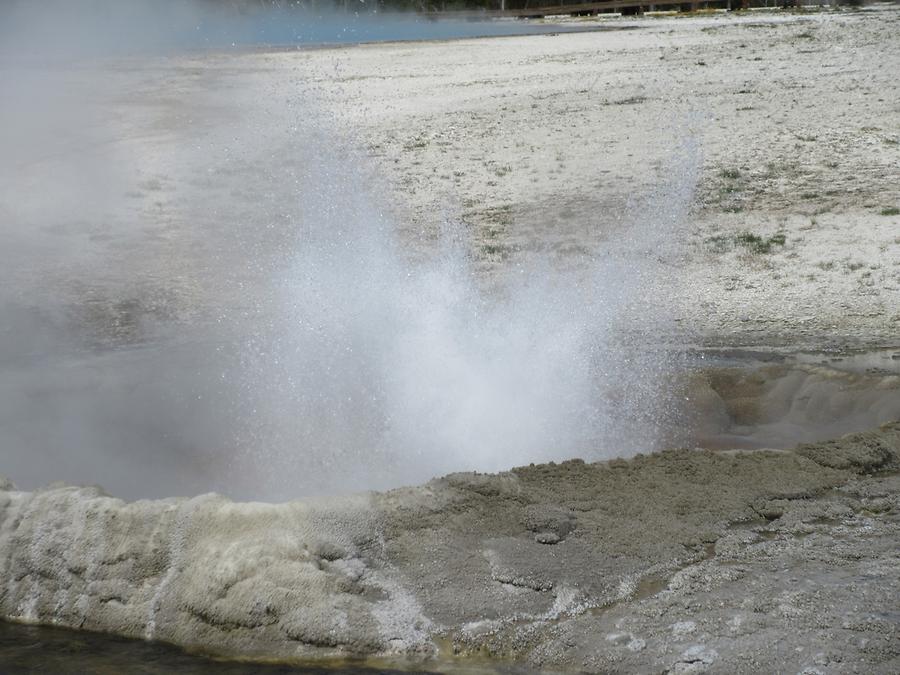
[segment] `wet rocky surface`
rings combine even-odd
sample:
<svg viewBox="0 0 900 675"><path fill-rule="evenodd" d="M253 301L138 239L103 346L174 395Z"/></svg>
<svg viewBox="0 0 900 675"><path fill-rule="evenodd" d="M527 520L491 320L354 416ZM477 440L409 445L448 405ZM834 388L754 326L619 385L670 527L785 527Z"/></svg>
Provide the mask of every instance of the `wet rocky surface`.
<svg viewBox="0 0 900 675"><path fill-rule="evenodd" d="M250 671L264 675L376 675L396 672L386 668L376 668L349 661L331 664L305 665L249 663L215 659L160 643L137 640L111 635L44 626L20 624L0 621L0 662L4 673L11 675L70 672L113 675L124 672L142 675L163 675L174 672L196 675L218 674L225 675L242 675ZM429 671L395 671L427 673Z"/></svg>
<svg viewBox="0 0 900 675"><path fill-rule="evenodd" d="M234 503L218 496L126 503L89 488L54 486L38 492L17 492L7 482L0 497L0 609L6 619L52 624L161 640L222 655L285 660L388 655L420 667L490 659L544 669L605 671L742 672L787 668L810 672L895 672L898 662L897 582L900 426L892 426L786 450L711 451L686 449L593 464L576 461L521 467L502 474L454 474L417 487L355 497L280 504Z"/></svg>

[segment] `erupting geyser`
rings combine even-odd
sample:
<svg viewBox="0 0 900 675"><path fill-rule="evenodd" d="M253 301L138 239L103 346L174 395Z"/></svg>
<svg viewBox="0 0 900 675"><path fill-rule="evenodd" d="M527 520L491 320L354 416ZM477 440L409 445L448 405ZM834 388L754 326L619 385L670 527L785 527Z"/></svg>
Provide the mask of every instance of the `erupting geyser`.
<svg viewBox="0 0 900 675"><path fill-rule="evenodd" d="M152 54L159 40L167 52L179 44L163 24L141 34L135 57L120 31L114 39L76 13L67 40L38 48L19 37L3 52L3 79L20 96L4 99L1 110L5 127L17 129L2 160L0 306L5 325L0 334L0 441L12 454L3 469L28 488L52 479L101 484L114 494L131 497L220 491L232 496L272 500L397 486L460 470L496 471L531 462L620 455L657 448L670 407L669 349L657 335L667 313L648 282L666 274L659 243L671 242L692 195L697 151L688 143L674 151L674 183L659 186L657 198L632 210L629 221L578 256L518 255L484 273L467 227L451 215L441 237L412 235L396 226L397 218L368 161L332 116L312 73L275 83L251 71L177 68ZM110 14L124 26L141 23L146 6ZM169 17L178 25L194 15L182 8ZM115 53L118 67L96 57ZM51 29L37 21L36 39Z"/></svg>
<svg viewBox="0 0 900 675"><path fill-rule="evenodd" d="M593 459L658 448L669 408L671 353L660 341L659 329L669 332L664 305L650 294L649 279L667 272L654 250L676 231L692 193L696 150L689 144L678 149L678 182L661 188L661 198L646 206L621 241L611 238L577 261L525 255L502 271L493 286L476 274L463 226L447 225L440 241L424 254L410 254L424 243L401 241L390 216L365 186L371 183L356 152L336 151L334 140L308 126L301 133L308 170L295 179L296 197L302 204L295 258L276 282L268 321L257 328L243 363L243 436L237 464L282 494L386 488L461 470L496 471L523 464L577 457Z"/></svg>

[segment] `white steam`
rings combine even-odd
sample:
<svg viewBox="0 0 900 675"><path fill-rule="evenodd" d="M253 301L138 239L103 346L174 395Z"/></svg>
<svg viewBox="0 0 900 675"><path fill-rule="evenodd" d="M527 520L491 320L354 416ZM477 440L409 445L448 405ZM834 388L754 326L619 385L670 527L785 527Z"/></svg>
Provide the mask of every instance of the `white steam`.
<svg viewBox="0 0 900 675"><path fill-rule="evenodd" d="M242 450L237 459L238 474L262 481L280 494L358 490L411 484L455 470L497 471L528 463L574 458L596 459L654 450L671 438L674 351L664 299L653 296L672 272L661 257L676 258L672 246L692 198L699 153L691 142L675 148L673 179L642 205L635 205L618 241L595 246L594 253L579 260L524 259L510 268L494 286L476 275L463 228L448 225L438 249L416 263L376 196L368 193L364 160L309 125L301 133L310 168L295 180L304 209L295 259L278 280L271 313L275 320L258 331L245 358Z"/></svg>
<svg viewBox="0 0 900 675"><path fill-rule="evenodd" d="M654 296L669 268L657 256L671 244L692 195L697 149L674 148L671 184L660 186L656 198L633 208L620 233L580 260L517 260L491 278L477 275L465 228L450 225L440 246L401 239L368 163L338 137L301 83L248 57L172 55L196 24L221 41L235 24L248 36L256 30L200 3L10 3L0 7L0 446L0 471L27 488L56 479L99 484L126 498L218 490L234 496L269 500L408 484L455 470L495 471L534 461L605 457L655 449L667 430L672 355L657 335L666 324L665 299ZM194 46L218 46L204 38Z"/></svg>

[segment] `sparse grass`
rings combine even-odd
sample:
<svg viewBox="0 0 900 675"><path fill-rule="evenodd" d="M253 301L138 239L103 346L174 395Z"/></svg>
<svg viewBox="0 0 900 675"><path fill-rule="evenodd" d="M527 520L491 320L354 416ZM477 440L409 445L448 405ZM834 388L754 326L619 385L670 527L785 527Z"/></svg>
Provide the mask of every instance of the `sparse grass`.
<svg viewBox="0 0 900 675"><path fill-rule="evenodd" d="M501 243L487 242L481 245L481 250L483 254L489 257L505 260L509 258L516 250L515 248Z"/></svg>
<svg viewBox="0 0 900 675"><path fill-rule="evenodd" d="M719 202L725 212L730 213L738 213L743 210L743 206L739 202L741 187L740 179L741 177L741 171L737 168L726 168L721 170L720 176L723 180L719 187Z"/></svg>
<svg viewBox="0 0 900 675"><path fill-rule="evenodd" d="M885 207L880 211L880 215L885 216L893 216L900 215L900 208L892 206L890 207Z"/></svg>
<svg viewBox="0 0 900 675"><path fill-rule="evenodd" d="M427 147L429 143L427 137L420 135L411 139L405 143L403 147L406 152Z"/></svg>
<svg viewBox="0 0 900 675"><path fill-rule="evenodd" d="M786 236L780 232L769 237L765 237L746 231L733 235L718 235L709 237L706 241L712 251L718 253L723 253L739 246L754 254L770 254L775 246L784 246L786 242Z"/></svg>
<svg viewBox="0 0 900 675"><path fill-rule="evenodd" d="M786 239L785 235L780 233L767 238L755 234L750 232L742 232L735 236L735 241L752 253L759 254L767 254L771 252L773 246L784 246Z"/></svg>
<svg viewBox="0 0 900 675"><path fill-rule="evenodd" d="M733 245L732 238L724 235L715 235L706 239L706 243L711 250L716 253L723 253L731 249Z"/></svg>
<svg viewBox="0 0 900 675"><path fill-rule="evenodd" d="M647 100L646 97L638 95L638 96L629 97L627 98L610 102L611 105L636 105L644 102Z"/></svg>
<svg viewBox="0 0 900 675"><path fill-rule="evenodd" d="M514 219L513 212L513 208L511 204L505 204L487 208L480 212L484 222L493 225L498 225L504 227L511 225Z"/></svg>

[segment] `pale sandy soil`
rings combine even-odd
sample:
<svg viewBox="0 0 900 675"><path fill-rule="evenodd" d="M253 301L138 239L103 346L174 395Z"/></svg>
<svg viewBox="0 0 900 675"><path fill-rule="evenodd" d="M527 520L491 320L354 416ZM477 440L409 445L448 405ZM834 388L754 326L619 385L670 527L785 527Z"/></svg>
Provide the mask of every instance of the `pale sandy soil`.
<svg viewBox="0 0 900 675"><path fill-rule="evenodd" d="M900 332L900 216L881 213L900 204L900 43L896 38L900 17L896 7L867 12L780 14L604 21L605 32L419 44L393 44L258 57L277 69L295 67L347 133L366 146L386 175L410 230L433 231L445 217L464 220L487 268L501 267L530 252L581 253L624 229L667 227L664 250L676 266L662 289L676 305L676 324L705 344L837 347L897 345ZM785 236L766 253L756 253L735 238L745 232L762 237ZM691 211L675 225L663 222L666 210L677 211L687 202ZM684 180L664 186L674 176Z"/></svg>

